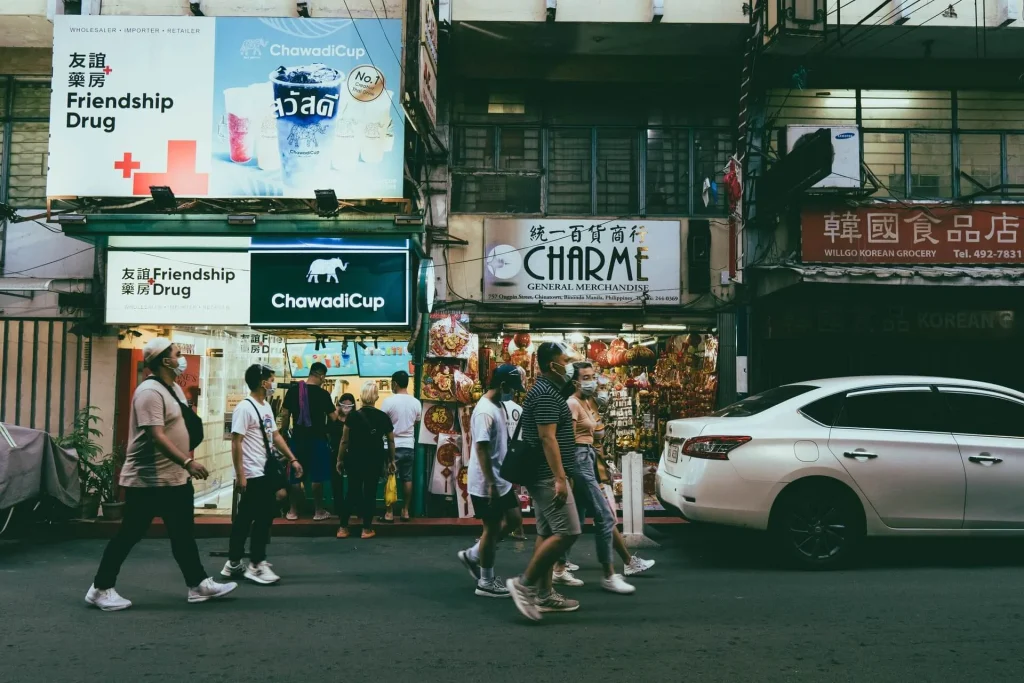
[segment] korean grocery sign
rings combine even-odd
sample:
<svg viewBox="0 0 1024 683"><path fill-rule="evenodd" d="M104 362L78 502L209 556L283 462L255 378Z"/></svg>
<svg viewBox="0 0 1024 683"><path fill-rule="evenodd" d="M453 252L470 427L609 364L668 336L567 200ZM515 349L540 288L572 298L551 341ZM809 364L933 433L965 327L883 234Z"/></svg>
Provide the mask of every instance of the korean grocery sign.
<svg viewBox="0 0 1024 683"><path fill-rule="evenodd" d="M484 222L484 299L491 302L512 303L543 301L547 304L568 305L671 305L680 303L680 223L676 221L658 221L507 219L492 219Z"/></svg>
<svg viewBox="0 0 1024 683"><path fill-rule="evenodd" d="M242 198L255 197L313 197L316 189L333 189L339 198L386 198L402 196L404 120L400 104L402 39L400 19L304 19L236 17L55 16L48 196L148 197L151 186L169 186L178 197Z"/></svg>
<svg viewBox="0 0 1024 683"><path fill-rule="evenodd" d="M825 209L804 207L802 214L802 258L804 262L903 264L997 264L1024 263L1024 238L1021 234L1021 222L1024 217L1024 206L1007 205L937 206L875 206L870 207Z"/></svg>
<svg viewBox="0 0 1024 683"><path fill-rule="evenodd" d="M105 318L108 324L186 324L247 325L249 320L250 262L248 252L221 252L109 251L107 259L106 307Z"/></svg>

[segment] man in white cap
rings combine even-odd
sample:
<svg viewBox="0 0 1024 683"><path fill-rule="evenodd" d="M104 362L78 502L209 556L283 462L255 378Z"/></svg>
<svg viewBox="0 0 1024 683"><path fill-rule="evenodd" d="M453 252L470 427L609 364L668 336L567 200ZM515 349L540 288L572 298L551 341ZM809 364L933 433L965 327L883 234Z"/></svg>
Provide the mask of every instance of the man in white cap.
<svg viewBox="0 0 1024 683"><path fill-rule="evenodd" d="M177 347L165 338L155 338L143 347L143 363L153 374L137 386L132 401L126 459L121 471L120 484L125 490L124 518L116 536L108 543L92 586L85 597L86 602L105 611L116 611L128 608L133 604L118 594L114 587L120 568L132 549L144 536L155 516L162 517L171 543L172 552L188 586L187 602L196 603L223 596L236 589L237 583L218 583L209 578L201 562L195 539L192 478L207 479L208 471L190 455L190 436L184 412L190 410L181 389L174 380L186 369L186 360Z"/></svg>

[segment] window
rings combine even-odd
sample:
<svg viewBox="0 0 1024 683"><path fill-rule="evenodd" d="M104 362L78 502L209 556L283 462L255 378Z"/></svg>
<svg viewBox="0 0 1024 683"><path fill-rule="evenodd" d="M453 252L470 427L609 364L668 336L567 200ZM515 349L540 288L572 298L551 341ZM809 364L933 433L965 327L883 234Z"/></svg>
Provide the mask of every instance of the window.
<svg viewBox="0 0 1024 683"><path fill-rule="evenodd" d="M910 137L911 153L911 178L910 197L915 198L948 198L952 196L952 159L950 134L930 134L911 133Z"/></svg>
<svg viewBox="0 0 1024 683"><path fill-rule="evenodd" d="M905 181L905 135L901 133L871 133L865 132L863 136L864 162L881 182L883 186L874 197L902 197L906 196Z"/></svg>
<svg viewBox="0 0 1024 683"><path fill-rule="evenodd" d="M1010 184L1024 184L1024 135L1007 135L1006 140L1007 158L1008 180Z"/></svg>
<svg viewBox="0 0 1024 683"><path fill-rule="evenodd" d="M960 169L984 187L991 187L1001 183L1001 136L997 134L961 134L959 142L960 146ZM974 183L964 177L961 181L963 192L968 193L981 189Z"/></svg>
<svg viewBox="0 0 1024 683"><path fill-rule="evenodd" d="M820 424L831 427L835 421L844 399L844 394L835 394L818 400L803 407L799 411L803 415Z"/></svg>
<svg viewBox="0 0 1024 683"><path fill-rule="evenodd" d="M452 174L452 203L453 211L483 213L540 213L541 179L539 175L533 176Z"/></svg>
<svg viewBox="0 0 1024 683"><path fill-rule="evenodd" d="M958 125L961 130L994 130L1019 129L1024 123L1024 94L1020 91L1002 92L969 91L958 91Z"/></svg>
<svg viewBox="0 0 1024 683"><path fill-rule="evenodd" d="M788 90L773 90L769 95L766 107L769 116L776 117L776 126L797 125L856 125L857 95L855 90L808 91Z"/></svg>
<svg viewBox="0 0 1024 683"><path fill-rule="evenodd" d="M1008 399L981 393L943 389L941 392L949 408L953 433L1024 438L1024 404Z"/></svg>
<svg viewBox="0 0 1024 683"><path fill-rule="evenodd" d="M942 427L946 421L941 411L942 407L935 399L935 395L929 387L916 388L879 389L847 393L842 410L834 426L846 428L931 432L948 431Z"/></svg>
<svg viewBox="0 0 1024 683"><path fill-rule="evenodd" d="M49 79L0 76L0 150L8 139L11 148L6 159L0 156L0 199L17 208L40 208L46 205L46 193L45 188L48 165L48 155L50 88ZM11 102L10 110L6 108L9 98Z"/></svg>
<svg viewBox="0 0 1024 683"><path fill-rule="evenodd" d="M744 399L712 414L715 417L743 417L752 416L774 407L784 402L819 388L811 385L787 385L774 388L753 396Z"/></svg>
<svg viewBox="0 0 1024 683"><path fill-rule="evenodd" d="M639 187L637 173L639 166L637 162L638 134L637 129L597 129L597 214L609 216L636 215L639 211Z"/></svg>
<svg viewBox="0 0 1024 683"><path fill-rule="evenodd" d="M695 215L722 214L726 213L727 199L722 181L725 167L732 153L733 145L733 137L731 131L699 129L694 131L694 174L693 178L695 211ZM706 207L702 197L704 179L715 181L718 186L717 198L709 196L709 201Z"/></svg>
<svg viewBox="0 0 1024 683"><path fill-rule="evenodd" d="M863 90L861 94L861 114L863 128L930 129L952 129L952 97L950 91L883 91Z"/></svg>
<svg viewBox="0 0 1024 683"><path fill-rule="evenodd" d="M591 129L553 129L550 134L548 178L548 213L566 215L582 214L587 215L592 214L591 182L592 160L591 151L592 133Z"/></svg>
<svg viewBox="0 0 1024 683"><path fill-rule="evenodd" d="M647 211L648 215L669 214L686 215L689 209L689 130L657 129L648 129L647 134L647 172L646 177Z"/></svg>

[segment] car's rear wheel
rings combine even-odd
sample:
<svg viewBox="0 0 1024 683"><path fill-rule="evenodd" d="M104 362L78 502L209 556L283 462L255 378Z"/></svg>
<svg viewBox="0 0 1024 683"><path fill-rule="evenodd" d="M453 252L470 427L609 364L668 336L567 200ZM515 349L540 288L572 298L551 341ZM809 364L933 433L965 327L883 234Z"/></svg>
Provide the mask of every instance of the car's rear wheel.
<svg viewBox="0 0 1024 683"><path fill-rule="evenodd" d="M788 560L803 568L819 570L836 568L845 565L855 556L864 537L864 514L859 501L854 494L840 485L823 482L799 484L784 492L773 512L772 531L777 546Z"/></svg>

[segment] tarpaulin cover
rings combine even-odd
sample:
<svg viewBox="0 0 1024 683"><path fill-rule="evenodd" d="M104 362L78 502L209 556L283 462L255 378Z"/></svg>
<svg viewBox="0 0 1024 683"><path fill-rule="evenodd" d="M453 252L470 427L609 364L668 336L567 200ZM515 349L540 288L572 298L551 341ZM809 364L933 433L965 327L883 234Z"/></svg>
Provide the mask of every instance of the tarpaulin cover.
<svg viewBox="0 0 1024 683"><path fill-rule="evenodd" d="M46 494L69 507L78 506L80 498L80 481L78 469L78 454L72 449L67 450L59 448L47 432L6 424L4 425L15 443L14 447L0 434L0 509L5 509Z"/></svg>

